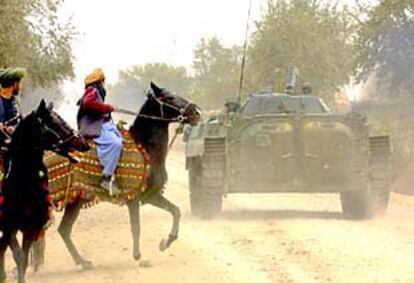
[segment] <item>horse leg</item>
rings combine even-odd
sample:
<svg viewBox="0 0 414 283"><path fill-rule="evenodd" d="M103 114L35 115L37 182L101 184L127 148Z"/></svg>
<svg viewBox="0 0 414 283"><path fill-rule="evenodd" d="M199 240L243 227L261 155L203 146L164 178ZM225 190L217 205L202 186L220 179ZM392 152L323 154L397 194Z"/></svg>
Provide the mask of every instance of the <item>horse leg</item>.
<svg viewBox="0 0 414 283"><path fill-rule="evenodd" d="M40 268L40 267L44 265L44 258L46 246L46 239L45 241L46 232L43 228L42 231L41 230L37 239L33 244L33 250L32 248L33 258L32 256L33 261L34 271L37 272Z"/></svg>
<svg viewBox="0 0 414 283"><path fill-rule="evenodd" d="M23 283L25 282L25 278L27 267L28 267L30 250L33 244L37 238L39 233L40 232L35 229L28 229L23 232L23 240L22 244L23 256L23 269L19 271L19 277L18 281L19 283Z"/></svg>
<svg viewBox="0 0 414 283"><path fill-rule="evenodd" d="M130 221L131 229L133 240L133 258L136 260L140 260L141 256L140 249L140 242L139 244L140 238L140 204L138 198L136 198L136 199L127 203L128 208L130 217Z"/></svg>
<svg viewBox="0 0 414 283"><path fill-rule="evenodd" d="M8 240L10 248L11 248L14 259L17 266L18 278L18 282L24 282L25 278L24 273L25 273L24 262L24 254L18 242L17 237L17 231L13 232L8 235L9 239Z"/></svg>
<svg viewBox="0 0 414 283"><path fill-rule="evenodd" d="M92 269L94 265L90 261L83 259L77 250L71 238L71 234L73 226L79 215L80 211L82 207L82 202L78 198L74 203L66 205L63 217L59 226L58 230L66 246L72 257L77 265L81 265L82 268L86 270L88 269Z"/></svg>
<svg viewBox="0 0 414 283"><path fill-rule="evenodd" d="M171 246L171 245L178 237L179 228L179 224L181 216L180 209L175 205L165 198L161 193L157 193L151 197L146 200L146 202L155 206L161 209L168 211L172 215L173 219L173 223L171 231L168 238L161 240L159 247L160 251L164 251Z"/></svg>
<svg viewBox="0 0 414 283"><path fill-rule="evenodd" d="M3 241L3 237L0 241L0 283L2 283L6 281L5 263L5 254L8 244Z"/></svg>
<svg viewBox="0 0 414 283"><path fill-rule="evenodd" d="M0 283L6 282L5 262L5 254L10 242L10 234L8 233L2 232L2 234L0 240ZM16 258L15 259L17 265L18 263L18 262Z"/></svg>

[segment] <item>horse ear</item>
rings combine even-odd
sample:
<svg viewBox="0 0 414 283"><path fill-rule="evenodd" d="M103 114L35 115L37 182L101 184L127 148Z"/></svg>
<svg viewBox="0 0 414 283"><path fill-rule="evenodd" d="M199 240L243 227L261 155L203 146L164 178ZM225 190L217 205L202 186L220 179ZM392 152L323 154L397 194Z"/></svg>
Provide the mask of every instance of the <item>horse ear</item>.
<svg viewBox="0 0 414 283"><path fill-rule="evenodd" d="M54 102L50 102L48 106L47 107L48 110L51 111L52 111L54 106L53 103Z"/></svg>
<svg viewBox="0 0 414 283"><path fill-rule="evenodd" d="M162 91L162 89L155 84L155 83L151 81L150 86L151 84L151 88L154 94L157 96L161 95Z"/></svg>
<svg viewBox="0 0 414 283"><path fill-rule="evenodd" d="M38 107L36 112L39 113L43 113L46 109L46 103L44 99L42 99Z"/></svg>

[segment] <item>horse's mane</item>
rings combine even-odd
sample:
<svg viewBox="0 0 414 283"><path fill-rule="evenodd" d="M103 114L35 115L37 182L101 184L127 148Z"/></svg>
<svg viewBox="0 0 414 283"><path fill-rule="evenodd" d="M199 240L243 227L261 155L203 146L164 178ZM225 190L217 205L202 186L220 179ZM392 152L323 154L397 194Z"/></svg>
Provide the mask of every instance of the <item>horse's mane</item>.
<svg viewBox="0 0 414 283"><path fill-rule="evenodd" d="M143 118L138 115L129 130L131 136L135 141L137 143L142 144L150 156L150 162L151 170L148 182L149 186L165 187L164 185L167 180L167 173L165 167L166 156L168 151L168 130L169 122ZM151 100L149 97L140 109L139 113L149 115L158 115L159 108L153 105Z"/></svg>
<svg viewBox="0 0 414 283"><path fill-rule="evenodd" d="M13 162L15 163L20 161L29 163L29 164L36 160L37 161L41 159L42 147L41 132L39 128L39 124L36 117L36 113L32 112L21 121L17 127L13 135L12 142L9 148L10 154L13 158Z"/></svg>
<svg viewBox="0 0 414 283"><path fill-rule="evenodd" d="M159 154L167 149L168 143L168 130L169 122L150 119L144 118L138 115L130 128L130 133L133 138L147 149L154 159L155 158L154 154ZM148 98L140 109L139 114L152 115L157 116L159 109L150 104L152 102L150 98Z"/></svg>
<svg viewBox="0 0 414 283"><path fill-rule="evenodd" d="M2 191L6 201L5 212L10 218L11 224L20 225L25 225L25 223L41 226L46 223L48 215L48 203L45 198L45 192L47 181L47 171L43 161L43 149L42 145L40 125L37 120L35 113L31 113L21 121L13 135L12 142L9 149L10 159L10 168L4 180ZM27 218L32 219L27 222Z"/></svg>

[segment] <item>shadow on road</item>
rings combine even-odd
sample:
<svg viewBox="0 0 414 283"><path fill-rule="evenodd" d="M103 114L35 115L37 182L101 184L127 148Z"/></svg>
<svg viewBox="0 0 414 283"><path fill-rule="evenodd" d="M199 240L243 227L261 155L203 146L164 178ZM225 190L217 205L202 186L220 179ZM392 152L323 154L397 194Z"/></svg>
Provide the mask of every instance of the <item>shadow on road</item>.
<svg viewBox="0 0 414 283"><path fill-rule="evenodd" d="M316 211L294 210L253 210L239 209L237 210L231 210L223 211L219 217L221 219L243 221L245 220L276 219L347 219L341 212Z"/></svg>

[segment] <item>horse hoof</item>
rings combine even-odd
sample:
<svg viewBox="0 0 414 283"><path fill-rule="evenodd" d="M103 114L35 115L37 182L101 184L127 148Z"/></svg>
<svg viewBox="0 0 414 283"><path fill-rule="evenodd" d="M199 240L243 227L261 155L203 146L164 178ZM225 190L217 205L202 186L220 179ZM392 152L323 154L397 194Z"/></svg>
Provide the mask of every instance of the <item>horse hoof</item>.
<svg viewBox="0 0 414 283"><path fill-rule="evenodd" d="M159 245L159 250L162 252L166 250L167 248L168 250L168 248L170 244L169 245L169 241L168 239L165 239L161 240L161 241Z"/></svg>
<svg viewBox="0 0 414 283"><path fill-rule="evenodd" d="M148 268L153 266L150 261L151 260L145 259L147 260L141 260L139 264L139 266L144 268Z"/></svg>
<svg viewBox="0 0 414 283"><path fill-rule="evenodd" d="M84 260L86 261L82 261L80 264L83 270L90 270L94 268L93 263L90 261Z"/></svg>
<svg viewBox="0 0 414 283"><path fill-rule="evenodd" d="M141 254L139 253L133 255L134 260L139 261L141 258Z"/></svg>
<svg viewBox="0 0 414 283"><path fill-rule="evenodd" d="M37 273L40 269L41 271L41 269L44 265L44 263L38 263L34 265L33 268L34 273Z"/></svg>

